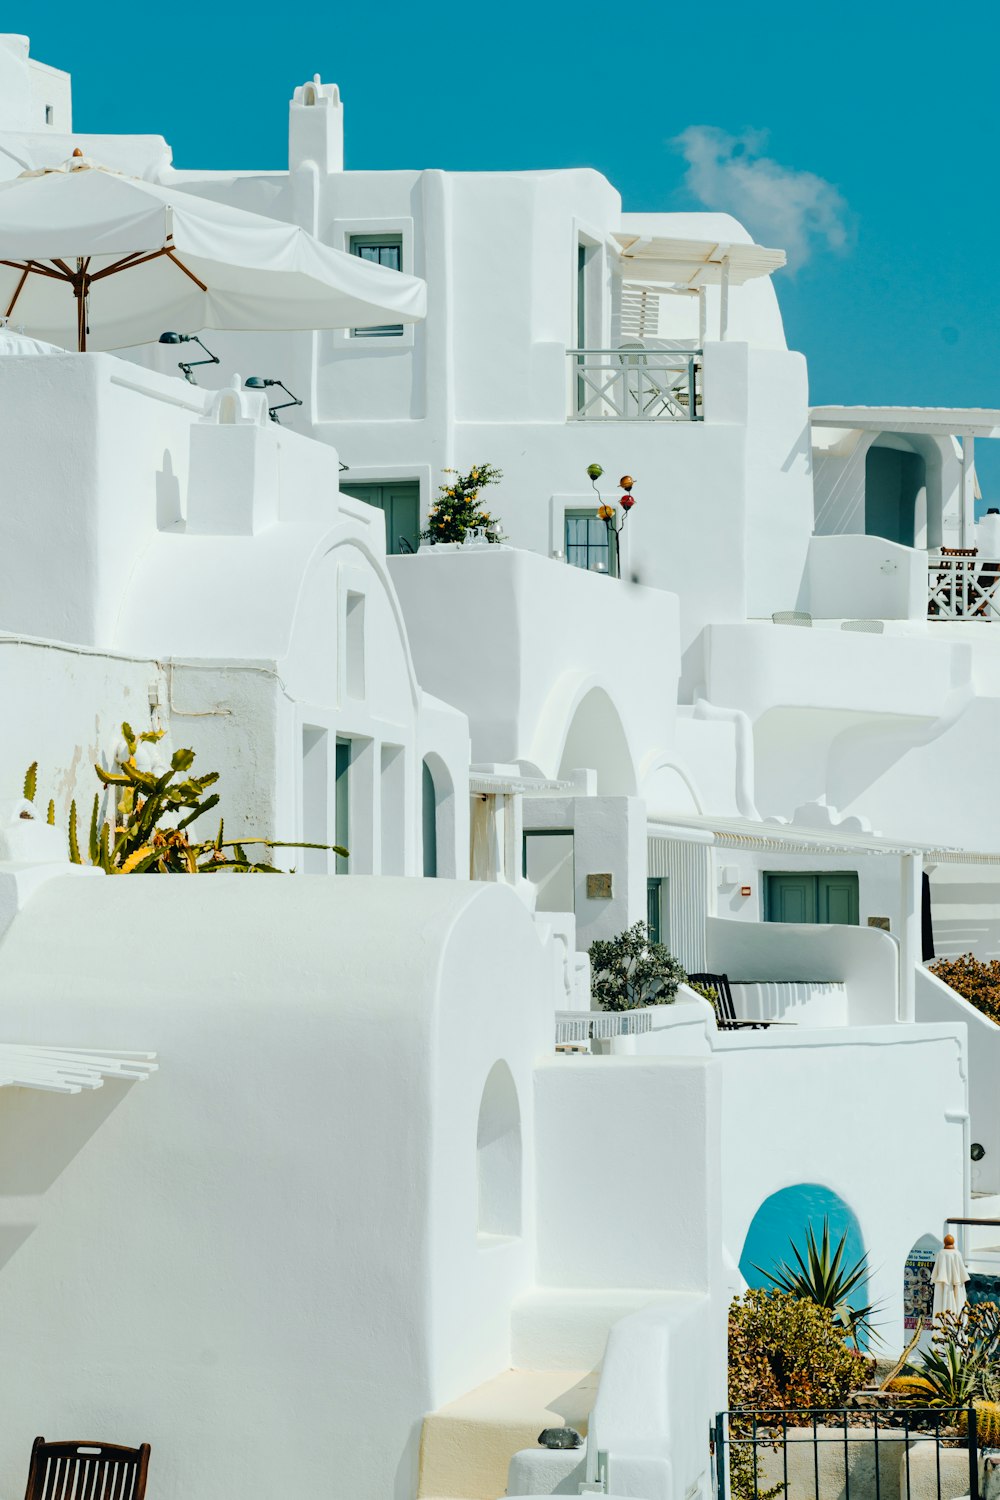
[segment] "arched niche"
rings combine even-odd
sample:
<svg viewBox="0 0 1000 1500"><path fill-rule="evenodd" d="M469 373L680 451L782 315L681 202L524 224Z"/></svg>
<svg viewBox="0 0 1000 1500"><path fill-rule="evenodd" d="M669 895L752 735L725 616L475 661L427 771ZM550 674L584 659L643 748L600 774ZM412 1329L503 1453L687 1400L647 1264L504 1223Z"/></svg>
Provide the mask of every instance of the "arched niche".
<svg viewBox="0 0 1000 1500"><path fill-rule="evenodd" d="M522 1216L522 1141L520 1111L516 1087L508 1064L501 1059L494 1063L485 1082L478 1115L476 1152L477 1174L477 1232L480 1237L516 1237L521 1234Z"/></svg>
<svg viewBox="0 0 1000 1500"><path fill-rule="evenodd" d="M831 1243L835 1247L845 1233L847 1237L843 1261L844 1266L854 1266L866 1252L859 1222L851 1207L832 1189L817 1183L801 1183L778 1190L762 1202L755 1214L747 1232L739 1262L740 1273L751 1288L771 1288L773 1284L764 1272L776 1270L781 1263L794 1263L791 1243L804 1255L807 1230L811 1227L817 1242L821 1240L825 1220L829 1223ZM868 1299L863 1282L847 1298L852 1306L862 1306Z"/></svg>
<svg viewBox="0 0 1000 1500"><path fill-rule="evenodd" d="M907 1340L919 1329L929 1333L932 1328L933 1286L931 1275L934 1261L942 1246L942 1240L934 1234L929 1233L920 1237L911 1248L903 1267L903 1319L904 1333Z"/></svg>
<svg viewBox="0 0 1000 1500"><path fill-rule="evenodd" d="M597 794L603 796L633 796L636 791L636 778L626 735L618 711L604 688L596 687L588 691L577 706L570 723L565 740L558 774L560 779L567 779L575 769L588 768L597 772Z"/></svg>

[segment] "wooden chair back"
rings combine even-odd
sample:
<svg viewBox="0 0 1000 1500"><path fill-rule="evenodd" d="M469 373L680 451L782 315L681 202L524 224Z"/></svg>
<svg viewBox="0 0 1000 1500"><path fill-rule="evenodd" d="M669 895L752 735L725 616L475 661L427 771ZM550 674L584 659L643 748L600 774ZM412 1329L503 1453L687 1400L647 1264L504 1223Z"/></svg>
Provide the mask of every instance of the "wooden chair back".
<svg viewBox="0 0 1000 1500"><path fill-rule="evenodd" d="M150 1444L134 1448L104 1443L79 1441L49 1442L39 1435L33 1445L25 1500L117 1500L143 1500L146 1485Z"/></svg>
<svg viewBox="0 0 1000 1500"><path fill-rule="evenodd" d="M713 992L716 997L714 1001L718 1029L732 1029L732 1025L737 1019L728 974L700 973L688 974L688 982L697 984L703 988Z"/></svg>

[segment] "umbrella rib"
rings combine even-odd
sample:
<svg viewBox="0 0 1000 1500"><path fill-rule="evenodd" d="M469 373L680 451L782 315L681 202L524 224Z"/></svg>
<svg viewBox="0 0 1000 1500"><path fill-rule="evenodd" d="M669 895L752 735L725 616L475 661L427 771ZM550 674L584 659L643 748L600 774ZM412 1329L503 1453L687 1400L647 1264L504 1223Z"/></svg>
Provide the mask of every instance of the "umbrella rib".
<svg viewBox="0 0 1000 1500"><path fill-rule="evenodd" d="M89 280L93 282L126 269L131 269L169 253L169 249L162 248L155 251L146 253L140 252L135 252L89 276Z"/></svg>
<svg viewBox="0 0 1000 1500"><path fill-rule="evenodd" d="M185 273L203 292L207 292L207 286L180 260L179 260L171 247L167 247L164 253L171 259L172 263Z"/></svg>
<svg viewBox="0 0 1000 1500"><path fill-rule="evenodd" d="M18 270L24 270L56 279L64 280L68 278L61 271L53 270L34 261L22 262L2 259L0 264Z"/></svg>
<svg viewBox="0 0 1000 1500"><path fill-rule="evenodd" d="M27 278L30 273L30 267L26 266L18 282L12 298L7 307L5 317L10 318L19 296Z"/></svg>

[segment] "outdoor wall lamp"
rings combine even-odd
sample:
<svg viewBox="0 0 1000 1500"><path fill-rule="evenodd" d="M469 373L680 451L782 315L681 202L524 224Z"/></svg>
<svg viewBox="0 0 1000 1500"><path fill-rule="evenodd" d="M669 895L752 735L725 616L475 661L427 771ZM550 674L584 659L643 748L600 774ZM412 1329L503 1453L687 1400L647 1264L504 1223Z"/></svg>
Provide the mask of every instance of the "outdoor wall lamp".
<svg viewBox="0 0 1000 1500"><path fill-rule="evenodd" d="M160 334L159 343L167 345L177 345L189 342L194 342L200 346L208 357L206 359L188 362L179 362L178 366L187 381L192 384L197 384L191 370L197 366L220 363L219 357L213 354L196 335L187 335L170 331Z"/></svg>
<svg viewBox="0 0 1000 1500"><path fill-rule="evenodd" d="M252 376L245 379L245 388L259 390L278 386L290 399L283 403L279 403L273 406L269 406L269 415L271 420L280 424L280 419L276 413L282 409L303 404L301 399L295 397L283 382L279 380Z"/></svg>

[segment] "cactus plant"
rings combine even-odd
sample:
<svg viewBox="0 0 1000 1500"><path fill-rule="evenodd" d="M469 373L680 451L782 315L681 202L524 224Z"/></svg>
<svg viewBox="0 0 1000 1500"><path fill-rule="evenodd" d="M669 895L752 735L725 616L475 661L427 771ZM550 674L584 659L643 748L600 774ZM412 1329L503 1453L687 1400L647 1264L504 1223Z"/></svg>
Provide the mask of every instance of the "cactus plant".
<svg viewBox="0 0 1000 1500"><path fill-rule="evenodd" d="M272 864L247 853L251 845L270 850L278 848L325 849L345 857L349 852L341 846L260 838L225 840L222 820L215 837L194 841L186 831L193 823L220 803L218 793L205 794L220 778L216 771L199 777L189 775L196 753L187 748L174 751L168 768L159 775L139 769L135 759L140 744L160 741L163 731L150 731L137 735L126 722L121 727L127 753L114 773L95 763L95 772L103 787L117 796L112 823L100 816L100 791L94 795L87 846L89 863L111 874L156 873L282 873ZM84 864L79 842L77 804L71 801L68 828L69 857L74 864ZM37 790L37 761L25 776L25 793ZM54 803L49 803L49 823L56 821Z"/></svg>

